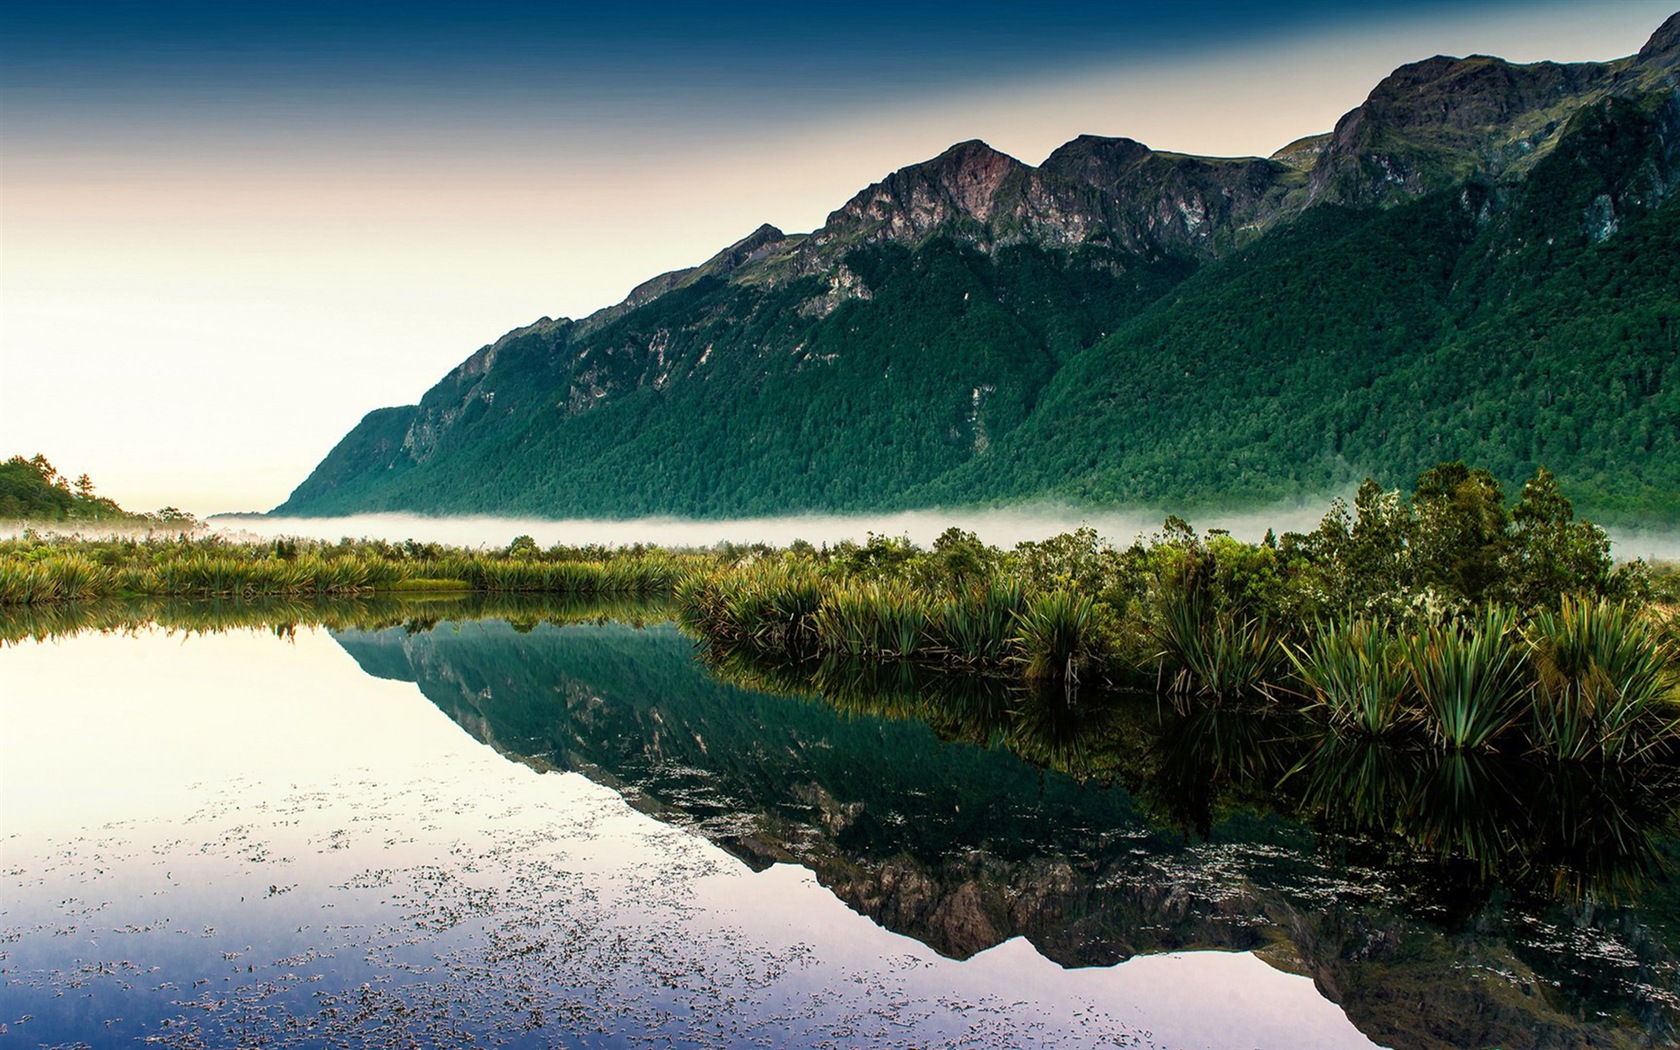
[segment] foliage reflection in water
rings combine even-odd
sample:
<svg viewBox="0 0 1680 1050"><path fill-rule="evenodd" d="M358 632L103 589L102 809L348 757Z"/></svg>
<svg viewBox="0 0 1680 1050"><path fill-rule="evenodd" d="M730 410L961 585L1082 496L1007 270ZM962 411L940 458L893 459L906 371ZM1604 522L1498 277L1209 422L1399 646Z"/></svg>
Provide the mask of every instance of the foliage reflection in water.
<svg viewBox="0 0 1680 1050"><path fill-rule="evenodd" d="M1141 954L1204 948L1252 951L1281 969L1310 976L1368 1037L1387 1045L1634 1045L1673 1038L1680 957L1680 901L1671 878L1680 777L1662 755L1622 770L1339 739L1303 716L1225 706L1177 712L1148 697L1098 693L884 663L773 664L728 651L695 652L658 607L434 598L422 602L62 607L53 623L7 621L5 640L82 630L132 630L150 620L191 631L324 623L365 672L412 683L470 735L529 767L581 771L663 821L693 828L756 869L794 861L849 907L948 956L966 959L1019 935L1064 966L1103 965Z"/></svg>
<svg viewBox="0 0 1680 1050"><path fill-rule="evenodd" d="M1673 891L1666 877L1679 787L1672 766L1655 760L1620 770L1342 741L1303 716L1234 707L1164 710L1153 698L1077 691L893 663L825 659L790 666L727 650L705 650L709 679L689 662L689 642L664 627L635 636L636 657L614 669L602 637L526 639L517 677L502 673L500 689L469 698L459 683L487 680L463 669L503 645L487 625L480 640L339 635L354 656L410 678L465 726L476 725L513 757L595 772L667 819L691 824L754 863L796 859L851 907L957 957L1020 933L1065 965L1105 964L1138 953L1199 946L1259 950L1275 963L1314 976L1374 1039L1406 1045L1476 1041L1523 1045L1669 1037L1676 980ZM555 701L556 682L589 703ZM453 684L423 669L451 662ZM645 678L655 666L666 669L653 689Z"/></svg>

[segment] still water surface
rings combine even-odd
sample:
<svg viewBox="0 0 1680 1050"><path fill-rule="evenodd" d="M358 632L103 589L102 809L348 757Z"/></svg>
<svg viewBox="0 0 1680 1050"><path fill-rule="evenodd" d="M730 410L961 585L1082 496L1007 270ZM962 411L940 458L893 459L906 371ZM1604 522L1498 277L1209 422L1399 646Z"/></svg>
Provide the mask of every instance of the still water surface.
<svg viewBox="0 0 1680 1050"><path fill-rule="evenodd" d="M190 633L153 627L25 640L0 651L1 1044L691 1046L1270 1046L1651 1044L1671 1038L1677 976L1668 798L1613 790L1619 847L1595 870L1567 848L1592 829L1551 838L1500 811L1485 768L1413 769L1413 785L1447 781L1509 828L1443 818L1426 830L1448 847L1435 857L1415 840L1334 831L1340 812L1310 799L1323 767L1270 752L1272 736L1159 714L1151 703L1019 696L1003 684L832 675L816 690L783 684L766 669L707 668L669 623L578 622L525 610L485 619L413 616L398 625Z"/></svg>

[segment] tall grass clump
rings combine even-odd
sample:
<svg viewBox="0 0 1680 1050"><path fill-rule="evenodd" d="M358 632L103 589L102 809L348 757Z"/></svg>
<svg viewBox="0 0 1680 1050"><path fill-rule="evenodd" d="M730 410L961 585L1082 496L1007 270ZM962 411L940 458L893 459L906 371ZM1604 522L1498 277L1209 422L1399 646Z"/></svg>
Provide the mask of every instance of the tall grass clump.
<svg viewBox="0 0 1680 1050"><path fill-rule="evenodd" d="M1239 617L1231 612L1213 612L1199 594L1191 593L1166 598L1151 631L1160 647L1157 657L1164 671L1171 668L1173 676L1168 691L1179 696L1202 696L1217 699L1267 693L1286 657L1281 633L1262 617Z"/></svg>
<svg viewBox="0 0 1680 1050"><path fill-rule="evenodd" d="M1071 682L1078 681L1082 670L1096 654L1094 601L1088 596L1071 590L1058 590L1034 596L1027 601L1024 611L1017 613L1014 641L1018 648L1025 676L1030 679L1064 679Z"/></svg>
<svg viewBox="0 0 1680 1050"><path fill-rule="evenodd" d="M1462 624L1439 624L1427 626L1404 643L1406 665L1422 705L1430 733L1439 745L1454 749L1483 748L1518 719L1529 687L1524 651L1515 633L1515 616L1510 611L1490 606L1478 618Z"/></svg>
<svg viewBox="0 0 1680 1050"><path fill-rule="evenodd" d="M1404 719L1413 685L1402 642L1383 625L1359 618L1350 622L1324 624L1316 631L1309 647L1292 647L1288 654L1309 696L1327 711L1333 727L1376 737L1395 730Z"/></svg>
<svg viewBox="0 0 1680 1050"><path fill-rule="evenodd" d="M115 572L78 553L62 553L39 559L9 558L0 561L0 604L29 604L81 600L108 594L115 581Z"/></svg>
<svg viewBox="0 0 1680 1050"><path fill-rule="evenodd" d="M581 595L586 596L669 593L678 575L675 565L668 558L652 556L606 560L576 560L554 561L533 557L491 557L456 554L444 557L426 566L426 575L441 579L459 579L477 590L507 593L520 592Z"/></svg>
<svg viewBox="0 0 1680 1050"><path fill-rule="evenodd" d="M1675 704L1676 681L1671 653L1647 618L1622 603L1566 597L1557 612L1543 611L1534 616L1527 632L1535 683L1532 707L1532 734L1536 745L1558 759L1620 761L1637 756L1679 721Z"/></svg>
<svg viewBox="0 0 1680 1050"><path fill-rule="evenodd" d="M822 599L822 591L816 579L805 572L778 565L754 564L734 571L720 595L722 620L729 625L728 632L736 642L744 642L762 650L779 650L797 654L806 653L815 648L817 632L815 624Z"/></svg>
<svg viewBox="0 0 1680 1050"><path fill-rule="evenodd" d="M922 595L903 581L887 580L853 580L833 585L825 594L815 617L815 627L824 649L853 656L910 658L927 648L927 634L930 620L928 607Z"/></svg>
<svg viewBox="0 0 1680 1050"><path fill-rule="evenodd" d="M686 573L675 586L679 622L711 642L803 656L820 648L818 613L825 593L817 577L804 568L772 563L756 563L722 571Z"/></svg>
<svg viewBox="0 0 1680 1050"><path fill-rule="evenodd" d="M1017 620L1026 610L1025 591L1018 581L1004 577L970 585L958 593L939 600L931 608L929 630L935 648L947 659L955 663L972 666L997 666L1008 660L1016 650Z"/></svg>

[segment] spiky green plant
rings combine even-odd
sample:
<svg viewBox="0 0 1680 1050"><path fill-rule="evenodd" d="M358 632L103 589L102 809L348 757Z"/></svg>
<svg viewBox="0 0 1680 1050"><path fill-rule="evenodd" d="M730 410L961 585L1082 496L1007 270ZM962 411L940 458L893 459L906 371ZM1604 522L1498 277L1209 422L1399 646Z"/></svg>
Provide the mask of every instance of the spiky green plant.
<svg viewBox="0 0 1680 1050"><path fill-rule="evenodd" d="M1025 676L1030 679L1061 679L1078 682L1082 672L1095 654L1093 631L1095 620L1094 602L1089 596L1069 590L1056 590L1027 599L1024 610L1015 614L1016 629L1014 639Z"/></svg>
<svg viewBox="0 0 1680 1050"><path fill-rule="evenodd" d="M1016 618L1025 608L1024 590L1018 582L1010 579L994 579L984 583L971 585L955 595L939 600L931 610L929 628L936 649L949 660L959 664L985 666L996 665L1008 659L1014 649Z"/></svg>
<svg viewBox="0 0 1680 1050"><path fill-rule="evenodd" d="M1334 728L1376 736L1391 732L1401 725L1413 686L1400 641L1383 625L1357 618L1349 623L1325 623L1315 632L1309 647L1290 647L1288 653L1310 698L1327 712Z"/></svg>
<svg viewBox="0 0 1680 1050"><path fill-rule="evenodd" d="M1200 596L1193 593L1165 599L1152 632L1161 648L1156 658L1173 673L1168 691L1178 696L1203 696L1217 700L1268 692L1285 658L1282 634L1261 617L1240 618L1230 613L1214 613Z"/></svg>
<svg viewBox="0 0 1680 1050"><path fill-rule="evenodd" d="M1531 725L1536 744L1558 759L1622 761L1643 752L1680 717L1675 705L1676 682L1671 654L1646 617L1622 603L1565 597L1558 611L1536 613L1527 632L1535 678Z"/></svg>
<svg viewBox="0 0 1680 1050"><path fill-rule="evenodd" d="M816 633L824 650L863 656L909 658L925 649L929 616L923 597L902 581L887 580L851 580L836 584L827 590L813 619Z"/></svg>
<svg viewBox="0 0 1680 1050"><path fill-rule="evenodd" d="M1520 716L1529 688L1523 649L1515 635L1515 615L1510 611L1491 606L1470 623L1431 625L1404 642L1406 666L1422 703L1429 731L1439 745L1456 749L1486 747Z"/></svg>

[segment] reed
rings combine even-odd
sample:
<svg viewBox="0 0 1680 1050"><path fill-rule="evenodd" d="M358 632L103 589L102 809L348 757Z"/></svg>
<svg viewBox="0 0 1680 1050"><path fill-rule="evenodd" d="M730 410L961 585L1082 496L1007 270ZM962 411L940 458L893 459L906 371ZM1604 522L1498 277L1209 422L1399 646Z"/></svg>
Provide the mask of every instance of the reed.
<svg viewBox="0 0 1680 1050"><path fill-rule="evenodd" d="M213 539L156 543L81 543L25 547L15 544L0 553L0 604L28 604L122 595L233 598L272 596L350 595L390 589L463 589L502 593L527 592L586 595L668 595L685 566L681 558L660 552L641 552L591 560L506 556L500 553L457 550L408 558L402 549L380 544L307 544L300 542L240 545Z"/></svg>
<svg viewBox="0 0 1680 1050"><path fill-rule="evenodd" d="M156 626L173 633L206 634L234 630L268 630L288 635L301 626L372 631L398 626L421 631L447 619L455 622L492 618L561 625L611 620L639 627L648 622L669 620L674 611L668 599L616 596L543 595L390 591L353 596L292 596L224 599L152 597L52 602L0 606L0 645L93 632L130 634Z"/></svg>
<svg viewBox="0 0 1680 1050"><path fill-rule="evenodd" d="M1200 596L1193 593L1166 599L1151 631L1160 647L1156 660L1173 673L1168 691L1179 697L1198 696L1219 700L1269 693L1286 656L1282 636L1264 617L1240 617L1228 612L1214 613Z"/></svg>
<svg viewBox="0 0 1680 1050"><path fill-rule="evenodd" d="M1289 647L1288 654L1314 705L1325 709L1334 728L1377 737L1394 731L1405 722L1413 686L1403 647L1398 638L1384 626L1360 618L1344 624L1330 623L1320 625L1308 647Z"/></svg>
<svg viewBox="0 0 1680 1050"><path fill-rule="evenodd" d="M929 627L933 647L951 662L971 666L999 666L1015 654L1016 621L1026 610L1025 590L1019 582L1008 579L995 579L982 583L970 585L959 593L936 602L931 609Z"/></svg>
<svg viewBox="0 0 1680 1050"><path fill-rule="evenodd" d="M1096 652L1094 640L1095 604L1089 596L1068 590L1058 590L1032 597L1022 612L1016 614L1016 630L1014 638L1024 675L1030 679L1061 679L1076 683Z"/></svg>
<svg viewBox="0 0 1680 1050"><path fill-rule="evenodd" d="M1440 746L1455 749L1473 749L1487 746L1519 718L1530 687L1523 650L1515 633L1515 615L1509 611L1491 606L1476 619L1464 624L1430 625L1403 643L1407 668L1422 705L1430 734Z"/></svg>
<svg viewBox="0 0 1680 1050"><path fill-rule="evenodd" d="M814 619L815 630L825 650L855 656L905 659L914 657L928 648L929 610L921 595L901 580L884 579L840 582L826 590Z"/></svg>
<svg viewBox="0 0 1680 1050"><path fill-rule="evenodd" d="M1535 683L1531 713L1531 734L1536 745L1558 759L1622 761L1638 756L1680 721L1675 705L1676 683L1672 653L1647 618L1622 603L1566 597L1557 612L1543 611L1534 616L1527 632Z"/></svg>
<svg viewBox="0 0 1680 1050"><path fill-rule="evenodd" d="M82 600L106 593L114 579L114 574L108 569L78 554L70 553L29 560L10 558L0 561L0 604L23 604Z"/></svg>

